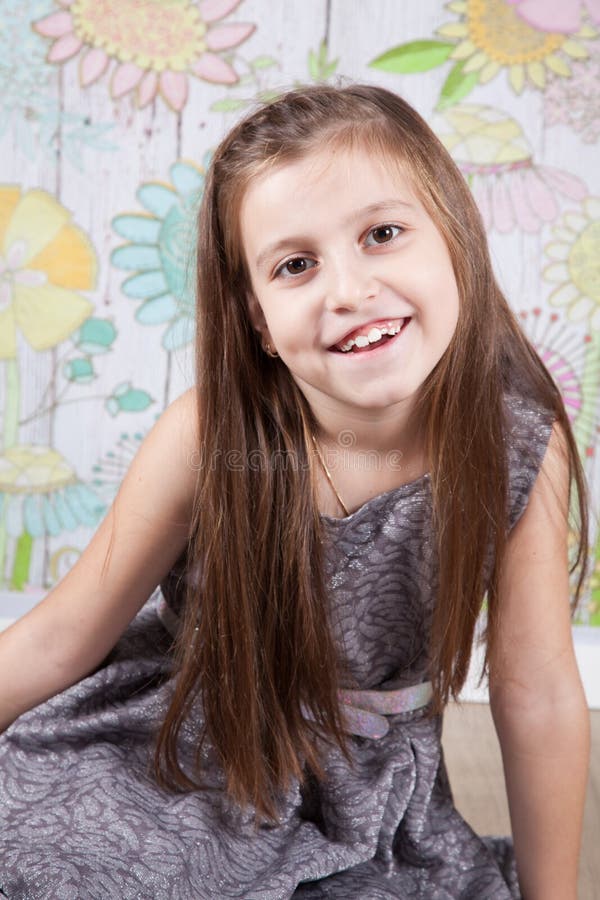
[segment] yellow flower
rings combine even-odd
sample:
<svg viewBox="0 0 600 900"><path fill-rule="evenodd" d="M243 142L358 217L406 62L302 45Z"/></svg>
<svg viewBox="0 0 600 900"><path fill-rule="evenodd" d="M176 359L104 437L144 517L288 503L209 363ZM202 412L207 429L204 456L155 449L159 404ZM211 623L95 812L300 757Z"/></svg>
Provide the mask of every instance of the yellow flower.
<svg viewBox="0 0 600 900"><path fill-rule="evenodd" d="M506 0L454 0L447 7L461 16L459 21L446 24L438 29L438 34L458 42L450 57L464 62L463 73L477 72L480 85L489 82L503 69L507 69L510 84L516 93L520 94L527 82L536 88L543 90L546 84L546 77L549 72L562 77L572 76L567 58L582 59L589 55L580 40L596 37L598 32L586 24L573 34L544 31L533 27L518 14L515 7Z"/></svg>
<svg viewBox="0 0 600 900"><path fill-rule="evenodd" d="M95 526L106 510L106 504L93 488L81 482L71 464L54 448L42 445L28 444L17 444L0 455L0 527L5 527L9 535L18 540L25 534L34 539L49 535L55 536L65 531L71 531L82 525Z"/></svg>
<svg viewBox="0 0 600 900"><path fill-rule="evenodd" d="M576 321L589 319L591 329L600 330L600 198L589 198L583 202L580 212L567 212L553 232L556 239L545 248L550 263L543 271L544 279L559 284L549 298L550 305L567 307L569 318Z"/></svg>
<svg viewBox="0 0 600 900"><path fill-rule="evenodd" d="M93 309L92 303L77 292L92 289L95 284L97 267L95 252L86 235L70 222L71 214L53 197L43 190L32 190L22 194L18 186L0 186L0 359L12 359L17 357L17 328L34 350L45 350L58 344L85 321Z"/></svg>
<svg viewBox="0 0 600 900"><path fill-rule="evenodd" d="M48 494L69 485L76 484L78 480L72 467L54 448L30 444L14 446L0 456L0 492L8 494L26 494L33 493Z"/></svg>

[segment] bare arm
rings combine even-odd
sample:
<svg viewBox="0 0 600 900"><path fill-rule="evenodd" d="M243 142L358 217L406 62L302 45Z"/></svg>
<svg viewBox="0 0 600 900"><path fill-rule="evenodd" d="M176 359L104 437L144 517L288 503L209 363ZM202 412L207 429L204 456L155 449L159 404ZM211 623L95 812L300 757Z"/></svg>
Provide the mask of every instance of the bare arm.
<svg viewBox="0 0 600 900"><path fill-rule="evenodd" d="M526 510L512 532L500 583L500 640L497 654L490 664L490 704L502 752L520 886L524 900L576 900L578 865L589 758L589 715L573 649L569 603L567 536L568 475L561 434L555 426L540 474L534 486Z"/></svg>
<svg viewBox="0 0 600 900"><path fill-rule="evenodd" d="M79 560L57 586L29 613L0 635L0 732L23 712L79 680L99 664L185 547L188 533L193 496L194 474L190 462L196 445L195 398L193 388L169 406L146 437L130 467L111 508Z"/></svg>

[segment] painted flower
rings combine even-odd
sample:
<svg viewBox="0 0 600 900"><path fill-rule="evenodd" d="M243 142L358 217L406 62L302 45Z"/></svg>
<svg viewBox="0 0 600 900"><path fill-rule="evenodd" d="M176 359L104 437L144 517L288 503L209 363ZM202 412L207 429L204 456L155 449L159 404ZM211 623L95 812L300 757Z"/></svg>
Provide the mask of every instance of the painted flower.
<svg viewBox="0 0 600 900"><path fill-rule="evenodd" d="M581 180L559 169L534 163L530 146L519 123L502 111L491 107L472 104L456 104L434 118L433 127L454 158L469 183L487 229L507 233L516 228L529 233L539 232L544 223L552 221L559 215L558 195L580 202L586 195L588 190Z"/></svg>
<svg viewBox="0 0 600 900"><path fill-rule="evenodd" d="M581 380L569 351L569 343L573 337L564 326L557 313L551 313L548 317L541 308L537 307L532 310L521 311L520 318L524 329L540 357L552 375L561 392L571 423L575 420L582 406L582 393Z"/></svg>
<svg viewBox="0 0 600 900"><path fill-rule="evenodd" d="M600 5L597 0L572 0L549 3L548 0L508 0L509 3L515 7L515 12L532 27L542 31L568 33L577 32L581 26L583 11L597 24L600 24Z"/></svg>
<svg viewBox="0 0 600 900"><path fill-rule="evenodd" d="M546 246L545 250L550 262L543 270L545 280L558 285L548 299L551 305L566 307L570 319L574 321L588 320L592 329L600 331L600 198L593 197L585 200L579 212L567 212L553 231L555 240Z"/></svg>
<svg viewBox="0 0 600 900"><path fill-rule="evenodd" d="M525 20L523 2L518 6L510 0L453 0L446 7L460 16L459 21L444 24L436 31L441 37L457 42L449 57L461 63L461 76L476 74L477 83L484 84L490 81L504 69L508 71L509 84L518 95L527 84L539 89L545 89L547 75L551 73L567 78L571 75L570 60L586 58L588 53L582 39L597 37L597 33L590 25L584 24L576 32L564 34L560 29L553 31L542 30Z"/></svg>
<svg viewBox="0 0 600 900"><path fill-rule="evenodd" d="M0 359L16 359L18 329L34 350L44 350L55 346L66 338L89 317L93 305L78 292L92 289L95 285L97 265L95 252L86 235L71 223L71 213L52 196L43 190L33 190L23 193L18 186L0 187Z"/></svg>
<svg viewBox="0 0 600 900"><path fill-rule="evenodd" d="M97 526L106 508L94 491L80 480L71 466L61 454L53 448L37 445L20 444L9 448L0 458L0 486L1 520L6 523L8 533L17 538L25 530L34 538L49 534L55 536L64 531L71 531L81 525Z"/></svg>
<svg viewBox="0 0 600 900"><path fill-rule="evenodd" d="M71 466L59 452L50 447L27 444L17 444L6 450L0 457L0 528L16 541L10 585L13 589L22 590L29 580L33 544L36 539L72 531L81 526L96 527L106 511L106 505L95 491L81 481Z"/></svg>
<svg viewBox="0 0 600 900"><path fill-rule="evenodd" d="M597 400L600 387L600 360L599 343L600 333L582 333L579 327L564 321L563 316L557 312L537 307L519 312L522 327L559 388L583 458L591 456L597 438L598 418Z"/></svg>
<svg viewBox="0 0 600 900"><path fill-rule="evenodd" d="M195 318L193 281L195 268L194 257L197 212L204 184L204 170L189 162L179 161L170 167L171 184L154 182L141 185L136 196L148 212L119 215L112 222L115 231L130 242L114 251L110 260L117 268L135 271L133 275L123 282L122 289L127 297L144 301L136 313L136 320L145 325L169 324L162 338L162 345L169 352L189 343L193 339ZM203 161L208 165L208 157Z"/></svg>
<svg viewBox="0 0 600 900"><path fill-rule="evenodd" d="M222 84L235 84L239 78L231 64L219 54L238 46L254 32L256 25L236 22L223 23L222 19L238 7L241 0L163 0L159 3L154 0L59 0L62 8L36 22L34 27L38 33L54 40L48 55L48 62L63 63L81 52L79 72L81 86L87 86L98 80L114 61L111 79L111 95L115 100L135 90L139 108L148 105L159 93L173 110L181 111L187 102L189 74L207 81Z"/></svg>
<svg viewBox="0 0 600 900"><path fill-rule="evenodd" d="M590 465L590 474L594 467L600 433L598 414L598 399L600 388L600 331L582 334L581 325L565 322L563 315L545 308L537 307L519 312L522 327L559 388L571 423L582 463ZM587 621L585 606L580 609L578 623L600 625L600 607L597 602L600 597L598 575L600 571L600 565L592 576L591 590L596 602L588 607L590 615L595 612L596 616L595 622ZM569 560L574 563L577 545L576 534L569 529ZM595 551L600 552L600 541ZM572 588L576 587L573 579Z"/></svg>

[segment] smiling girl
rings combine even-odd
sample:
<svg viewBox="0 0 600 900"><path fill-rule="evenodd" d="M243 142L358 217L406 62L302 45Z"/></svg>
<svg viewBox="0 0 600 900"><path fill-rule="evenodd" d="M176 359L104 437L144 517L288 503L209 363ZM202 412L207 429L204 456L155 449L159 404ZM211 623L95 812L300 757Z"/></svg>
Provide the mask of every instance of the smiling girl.
<svg viewBox="0 0 600 900"><path fill-rule="evenodd" d="M583 471L559 391L522 332L493 278L482 222L461 174L426 124L402 99L379 87L353 85L292 90L242 120L221 143L212 160L199 219L197 385L168 408L143 443L104 522L74 568L41 604L0 637L0 886L7 897L330 898L381 900L385 898L574 900L589 746L588 716L571 640L567 535L572 481L579 497L576 603L585 575L587 516ZM514 841L477 836L454 808L440 742L443 707L465 684L476 623L486 600L486 662L492 710L502 749Z"/></svg>

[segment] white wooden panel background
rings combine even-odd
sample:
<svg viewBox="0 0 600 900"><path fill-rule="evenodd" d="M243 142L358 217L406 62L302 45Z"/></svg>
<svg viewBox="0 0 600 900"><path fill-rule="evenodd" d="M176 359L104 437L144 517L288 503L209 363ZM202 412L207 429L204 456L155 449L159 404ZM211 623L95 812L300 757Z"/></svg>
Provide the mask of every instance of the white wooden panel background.
<svg viewBox="0 0 600 900"><path fill-rule="evenodd" d="M259 89L276 91L312 79L307 57L324 42L328 60L338 60L330 81L340 78L378 83L405 96L435 127L446 127L435 107L449 70L449 63L421 73L386 72L369 64L390 48L418 40L446 40L435 33L441 25L473 16L476 3L431 0L287 0L283 3L255 0L231 3L223 22L253 22L256 30L232 52L232 65L241 76L250 60L268 56L277 62L259 72L260 84L225 86L189 76L189 97L181 112L174 112L159 96L145 109L138 109L131 94L113 101L108 87L113 66L91 86L82 87L78 76L82 52L61 64L43 62L52 42L31 27L52 13L71 10L72 0L0 0L0 45L11 90L0 102L0 179L3 186L45 190L72 214L74 224L88 235L98 260L97 285L83 294L94 304L93 316L112 321L118 333L110 351L92 358L98 375L91 384L72 384L63 398L64 378L51 379L56 360L72 352L69 340L47 350L34 350L19 332L16 368L20 385L18 443L55 448L105 503L109 503L138 442L167 404L193 382L190 345L167 353L160 343L167 325L141 326L134 317L142 302L125 297L121 286L129 274L111 263L111 252L125 243L111 224L116 216L145 212L135 194L141 185L154 182L170 183L169 168L180 159L199 165L243 109L221 113L210 106L223 98L255 98ZM516 227L506 234L490 231L491 249L499 280L517 311L541 308L545 322L553 312L560 316L553 328L567 334L574 367L580 366L585 334L591 335L593 353L600 347L600 322L592 320L593 308L580 323L572 322L569 308L552 308L547 300L554 287L543 276L552 229L567 209L581 213L581 203L561 197L559 217L531 235ZM488 105L516 119L532 148L534 163L553 166L583 180L590 196L600 196L600 171L597 138L587 141L569 125L549 125L544 113L545 93L530 84L517 96L504 70L486 84L478 84L462 102ZM0 622L6 623L33 605L70 566L93 533L90 525L35 538L26 580L14 585L15 537L5 533L0 578ZM600 578L597 574L573 629L590 705L600 706ZM581 447L594 500L594 536L597 532L598 476L594 437L598 427L600 358L585 386L586 437ZM114 150L82 145L76 165L65 144L71 126L69 115L112 126L104 136ZM130 382L153 398L148 408L110 415L104 402L122 382ZM43 81L42 95L60 107L57 137L47 138L39 131L45 104L26 85L29 71ZM588 78L598 78L600 39L589 34L585 39L570 35L585 49ZM4 423L15 363L0 357L0 410ZM587 267L596 267L590 299L600 307L598 235L595 231ZM0 529L9 504L16 500L4 484L0 458ZM48 388L51 411L31 419ZM600 101L588 105L587 114L600 124ZM564 0L574 16L585 9L577 0ZM116 7L145 6L145 0L121 0ZM487 0L492 17L506 0ZM153 3L157 15L168 12L169 2ZM560 81L561 75L549 75L549 83ZM466 696L481 697L472 686ZM582 19L589 29L598 24Z"/></svg>

